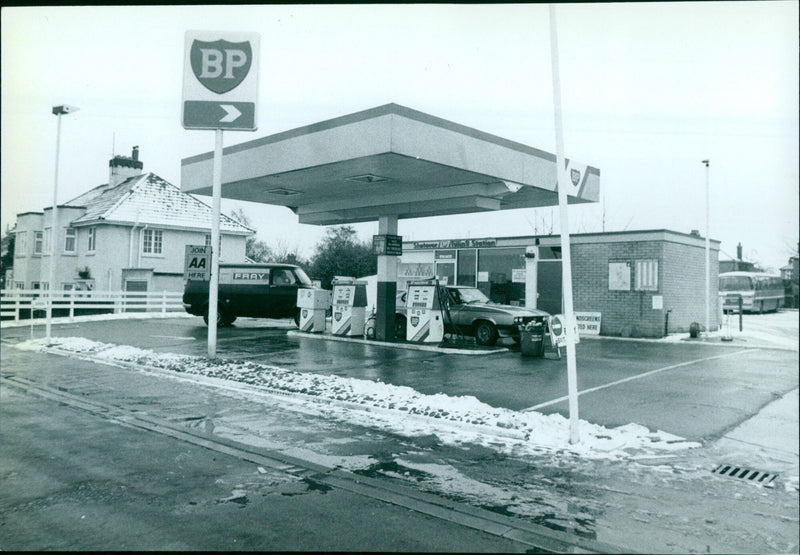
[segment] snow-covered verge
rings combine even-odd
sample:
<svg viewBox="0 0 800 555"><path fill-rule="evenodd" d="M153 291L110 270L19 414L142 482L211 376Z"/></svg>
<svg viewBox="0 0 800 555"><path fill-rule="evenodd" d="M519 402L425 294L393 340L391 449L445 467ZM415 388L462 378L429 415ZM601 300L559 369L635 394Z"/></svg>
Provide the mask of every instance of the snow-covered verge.
<svg viewBox="0 0 800 555"><path fill-rule="evenodd" d="M454 397L445 394L425 395L411 388L366 380L298 372L261 364L149 351L129 346L102 343L80 338L59 337L25 341L16 345L18 349L50 352L113 364L131 365L152 371L252 392L254 397L273 394L305 404L304 411L311 405L326 416L410 436L433 434L447 444L478 443L502 452L520 455L550 453L571 454L593 459L619 460L696 447L701 445L661 431L653 432L638 424L607 428L580 420L580 443L569 444L569 420L558 414L545 415L537 412L520 412L488 405L471 396Z"/></svg>

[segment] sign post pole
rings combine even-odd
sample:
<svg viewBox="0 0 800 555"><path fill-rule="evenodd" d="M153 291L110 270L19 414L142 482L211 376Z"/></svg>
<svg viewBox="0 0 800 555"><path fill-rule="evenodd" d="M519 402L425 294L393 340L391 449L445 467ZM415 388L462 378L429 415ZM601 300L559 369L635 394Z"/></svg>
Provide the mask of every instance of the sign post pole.
<svg viewBox="0 0 800 555"><path fill-rule="evenodd" d="M208 327L208 356L214 358L216 355L219 275L220 235L221 175L223 135L223 129L215 129L215 146L213 164L212 202L211 254L211 272L209 286Z"/></svg>
<svg viewBox="0 0 800 555"><path fill-rule="evenodd" d="M549 4L550 24L551 58L553 81L554 113L556 144L556 167L560 216L560 239L562 251L562 287L564 303L564 314L566 321L566 340L568 383L568 396L570 431L569 443L574 444L580 442L578 424L579 426L577 383L577 375L575 355L575 317L573 309L571 263L567 197L567 183L564 159L564 147L561 102L557 31L555 5Z"/></svg>

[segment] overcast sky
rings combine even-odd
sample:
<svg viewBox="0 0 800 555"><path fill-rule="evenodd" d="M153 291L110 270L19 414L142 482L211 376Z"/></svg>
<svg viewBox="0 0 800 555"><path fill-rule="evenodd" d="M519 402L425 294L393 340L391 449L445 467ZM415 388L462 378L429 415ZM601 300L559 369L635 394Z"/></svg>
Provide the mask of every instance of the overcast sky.
<svg viewBox="0 0 800 555"><path fill-rule="evenodd" d="M180 159L214 149L213 131L184 131L180 122L185 31L212 30L261 33L258 132L225 132L225 146L392 102L550 152L555 152L547 5L468 5L63 7L2 8L2 229L13 223L16 213L41 210L52 204L57 118L50 113L52 105L77 105L81 111L63 117L58 201L64 202L108 180L108 161L112 153L128 155L137 144L144 167L180 187ZM737 242L743 245L745 258L779 269L798 242L798 5L797 1L558 5L565 155L601 169L601 203L570 208L571 232L662 229L705 232L705 159L710 159L711 237L722 241L722 260L735 255ZM520 235L558 231L558 210L545 209L400 221L399 232L407 240ZM308 257L325 228L301 225L288 209L222 199L225 213L240 206L250 216L261 240L298 248ZM363 240L377 232L377 222L356 225Z"/></svg>

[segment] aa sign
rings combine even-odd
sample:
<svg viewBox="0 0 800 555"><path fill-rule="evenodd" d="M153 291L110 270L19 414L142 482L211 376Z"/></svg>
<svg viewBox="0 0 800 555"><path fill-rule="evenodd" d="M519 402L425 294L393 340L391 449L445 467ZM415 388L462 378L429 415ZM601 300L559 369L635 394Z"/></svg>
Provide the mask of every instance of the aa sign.
<svg viewBox="0 0 800 555"><path fill-rule="evenodd" d="M210 247L204 246L200 246L186 245L184 280L202 280L206 281L210 280L210 268L211 256Z"/></svg>

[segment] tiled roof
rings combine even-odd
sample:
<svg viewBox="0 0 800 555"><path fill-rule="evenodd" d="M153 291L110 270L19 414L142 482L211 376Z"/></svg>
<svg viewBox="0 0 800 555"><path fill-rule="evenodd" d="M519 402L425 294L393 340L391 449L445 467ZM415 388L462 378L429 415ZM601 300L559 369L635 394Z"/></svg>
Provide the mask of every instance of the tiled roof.
<svg viewBox="0 0 800 555"><path fill-rule="evenodd" d="M85 206L95 198L104 192L108 188L108 184L103 184L96 187L65 203L66 206L71 206L76 207Z"/></svg>
<svg viewBox="0 0 800 555"><path fill-rule="evenodd" d="M86 206L86 213L72 222L75 224L86 223L100 220L130 224L134 223L194 229L211 229L211 207L192 196L182 192L179 188L152 173L146 173L141 175L129 178L113 188L98 187L74 199L67 204L73 206ZM241 224L221 213L220 230L224 232L243 234L253 234L253 230Z"/></svg>

